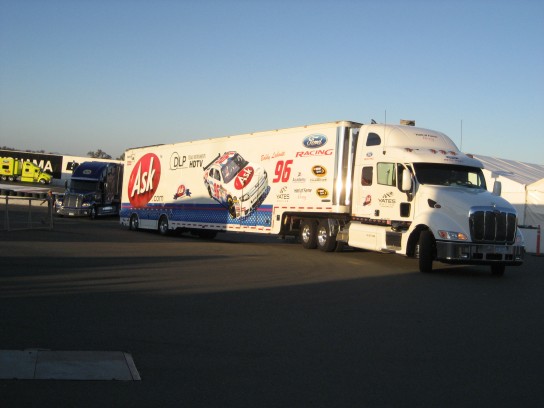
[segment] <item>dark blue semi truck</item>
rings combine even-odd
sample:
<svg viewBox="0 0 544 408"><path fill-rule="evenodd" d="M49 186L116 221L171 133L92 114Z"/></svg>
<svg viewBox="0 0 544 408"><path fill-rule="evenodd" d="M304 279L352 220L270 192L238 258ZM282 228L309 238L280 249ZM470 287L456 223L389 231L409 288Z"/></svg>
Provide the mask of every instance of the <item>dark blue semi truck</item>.
<svg viewBox="0 0 544 408"><path fill-rule="evenodd" d="M119 215L123 170L123 165L118 163L108 162L88 161L80 164L75 168L71 177L70 181L66 183L66 190L64 194L57 196L55 203L55 211L58 216L86 216L93 219L99 216L114 215Z"/></svg>

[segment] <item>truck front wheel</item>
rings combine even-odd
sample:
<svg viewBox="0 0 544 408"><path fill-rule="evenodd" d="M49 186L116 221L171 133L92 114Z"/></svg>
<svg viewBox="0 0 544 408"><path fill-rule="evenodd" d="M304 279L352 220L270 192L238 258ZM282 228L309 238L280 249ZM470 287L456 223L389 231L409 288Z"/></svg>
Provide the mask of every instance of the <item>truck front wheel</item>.
<svg viewBox="0 0 544 408"><path fill-rule="evenodd" d="M435 244L434 237L431 231L425 230L420 233L418 244L418 248L417 252L419 260L419 268L420 272L427 273L432 272L432 265L434 257L434 252Z"/></svg>
<svg viewBox="0 0 544 408"><path fill-rule="evenodd" d="M303 220L301 225L300 236L302 243L303 247L307 249L315 249L317 246L317 223L313 220Z"/></svg>

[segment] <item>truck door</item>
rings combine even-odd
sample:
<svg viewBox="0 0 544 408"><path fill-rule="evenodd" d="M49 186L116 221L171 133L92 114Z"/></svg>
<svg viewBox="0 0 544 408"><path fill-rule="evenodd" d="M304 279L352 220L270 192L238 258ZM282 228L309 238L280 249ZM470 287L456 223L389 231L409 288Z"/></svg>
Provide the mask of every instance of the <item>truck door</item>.
<svg viewBox="0 0 544 408"><path fill-rule="evenodd" d="M391 162L380 162L361 167L360 183L354 203L355 215L363 218L372 223L406 220L410 215L410 204L406 193L400 190L400 180L404 166Z"/></svg>

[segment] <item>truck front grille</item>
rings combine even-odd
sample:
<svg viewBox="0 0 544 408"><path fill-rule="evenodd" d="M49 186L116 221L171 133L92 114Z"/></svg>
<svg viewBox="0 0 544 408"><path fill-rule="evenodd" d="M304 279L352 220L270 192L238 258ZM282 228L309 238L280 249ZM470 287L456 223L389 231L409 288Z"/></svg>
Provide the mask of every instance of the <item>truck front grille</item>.
<svg viewBox="0 0 544 408"><path fill-rule="evenodd" d="M82 201L82 196L78 194L65 194L63 204L66 207L76 208L81 207Z"/></svg>
<svg viewBox="0 0 544 408"><path fill-rule="evenodd" d="M514 242L516 237L517 219L516 214L504 209L485 207L476 207L471 210L469 217L471 238L473 242L486 243L494 243L501 244Z"/></svg>

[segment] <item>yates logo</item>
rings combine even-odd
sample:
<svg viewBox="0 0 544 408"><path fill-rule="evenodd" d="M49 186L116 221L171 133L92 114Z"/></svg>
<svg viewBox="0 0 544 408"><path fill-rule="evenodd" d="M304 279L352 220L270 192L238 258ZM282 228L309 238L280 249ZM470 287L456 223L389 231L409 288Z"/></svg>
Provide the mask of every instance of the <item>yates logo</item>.
<svg viewBox="0 0 544 408"><path fill-rule="evenodd" d="M313 134L304 138L303 143L303 145L307 148L313 149L318 148L324 146L327 142L327 138L325 135L321 134Z"/></svg>
<svg viewBox="0 0 544 408"><path fill-rule="evenodd" d="M149 153L140 158L131 173L128 184L128 194L130 203L134 207L143 207L151 200L159 184L161 173L160 159L153 153Z"/></svg>
<svg viewBox="0 0 544 408"><path fill-rule="evenodd" d="M252 179L254 174L254 170L252 166L247 166L237 174L235 181L234 186L237 190L240 190L244 188L250 183Z"/></svg>

